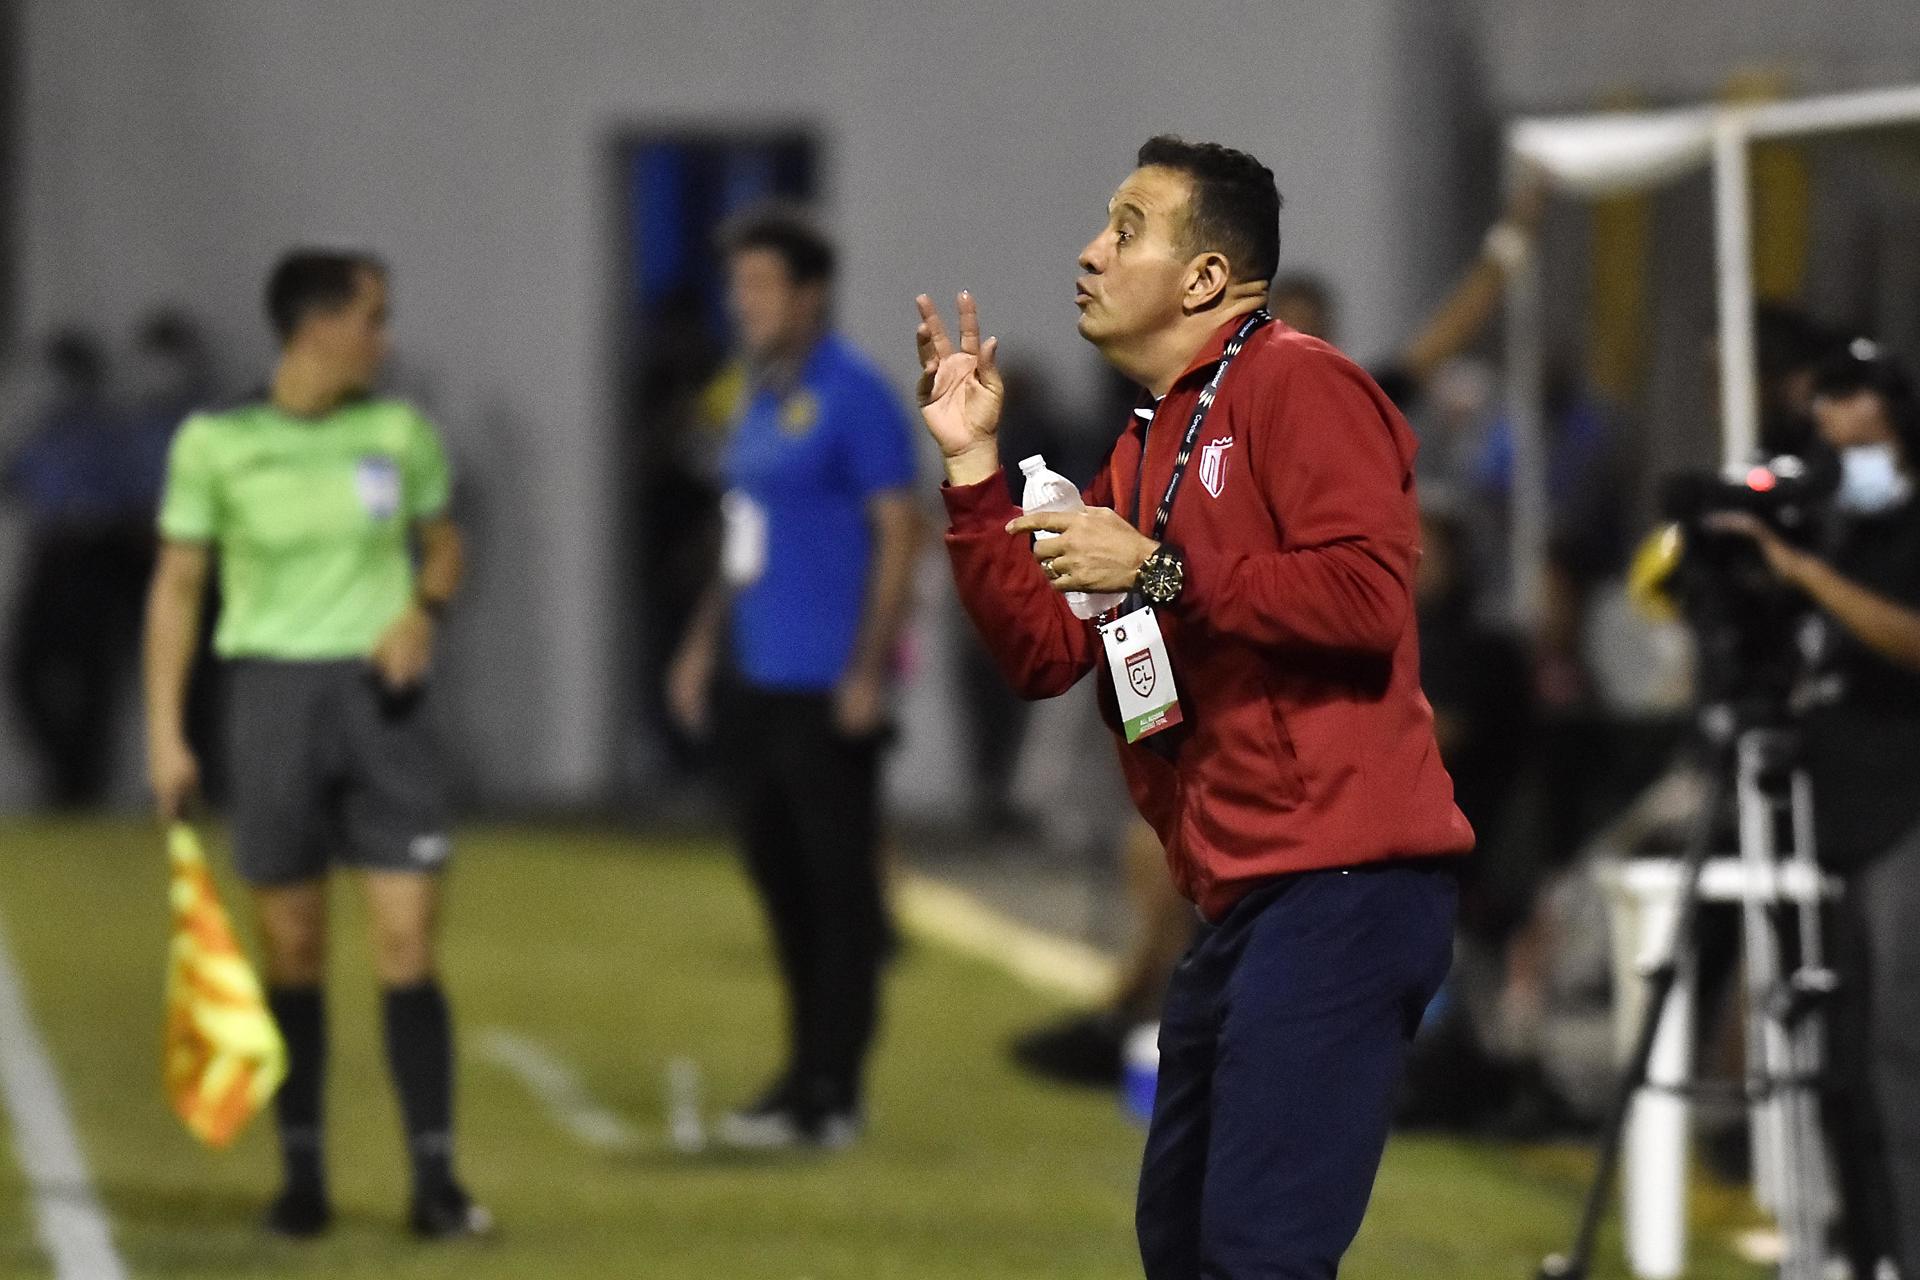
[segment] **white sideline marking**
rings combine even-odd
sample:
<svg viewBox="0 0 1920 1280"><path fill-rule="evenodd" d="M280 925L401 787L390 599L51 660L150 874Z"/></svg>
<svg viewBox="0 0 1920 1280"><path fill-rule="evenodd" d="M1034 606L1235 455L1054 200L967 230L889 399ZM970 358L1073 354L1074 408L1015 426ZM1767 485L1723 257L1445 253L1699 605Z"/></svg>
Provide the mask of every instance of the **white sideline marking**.
<svg viewBox="0 0 1920 1280"><path fill-rule="evenodd" d="M1001 967L1028 987L1082 1002L1099 1002L1112 997L1118 967L1110 957L1085 944L1051 935L1001 914L960 889L919 876L907 876L899 884L895 902L903 920L911 930L962 953Z"/></svg>
<svg viewBox="0 0 1920 1280"><path fill-rule="evenodd" d="M536 1039L505 1028L489 1027L477 1034L477 1046L481 1057L517 1076L563 1128L583 1144L606 1151L627 1152L638 1150L644 1142L634 1127L592 1098L575 1067Z"/></svg>
<svg viewBox="0 0 1920 1280"><path fill-rule="evenodd" d="M59 1280L125 1280L127 1269L113 1242L109 1223L96 1197L84 1157L50 1057L30 1015L3 929L0 925L0 1085L11 1120L17 1154L33 1199L38 1236Z"/></svg>

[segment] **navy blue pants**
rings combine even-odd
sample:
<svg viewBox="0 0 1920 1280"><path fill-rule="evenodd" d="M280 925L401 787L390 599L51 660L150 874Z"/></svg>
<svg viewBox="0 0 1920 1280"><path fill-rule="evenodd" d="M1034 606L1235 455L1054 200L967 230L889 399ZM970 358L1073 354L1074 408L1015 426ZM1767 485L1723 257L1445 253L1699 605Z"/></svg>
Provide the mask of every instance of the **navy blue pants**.
<svg viewBox="0 0 1920 1280"><path fill-rule="evenodd" d="M1303 873L1262 886L1202 933L1173 975L1161 1023L1159 1080L1139 1188L1137 1227L1147 1280L1331 1280L1361 1223L1388 1134L1392 1104L1408 1042L1449 967L1458 894L1455 863L1444 860Z"/></svg>

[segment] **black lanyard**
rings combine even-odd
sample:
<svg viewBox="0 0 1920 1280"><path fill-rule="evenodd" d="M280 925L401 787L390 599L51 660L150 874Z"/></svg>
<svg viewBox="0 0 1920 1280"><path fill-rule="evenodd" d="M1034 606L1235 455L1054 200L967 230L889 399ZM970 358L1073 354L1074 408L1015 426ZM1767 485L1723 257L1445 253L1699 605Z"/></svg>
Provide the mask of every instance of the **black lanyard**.
<svg viewBox="0 0 1920 1280"><path fill-rule="evenodd" d="M1249 337L1273 318L1265 309L1258 309L1249 314L1235 335L1226 345L1212 375L1200 393L1196 407L1191 417L1171 475L1157 512L1151 536L1156 543L1164 540L1175 500L1203 426L1230 365ZM1141 452L1136 480L1136 499L1133 523L1138 526L1147 460L1147 447L1151 424L1150 420L1142 435Z"/></svg>

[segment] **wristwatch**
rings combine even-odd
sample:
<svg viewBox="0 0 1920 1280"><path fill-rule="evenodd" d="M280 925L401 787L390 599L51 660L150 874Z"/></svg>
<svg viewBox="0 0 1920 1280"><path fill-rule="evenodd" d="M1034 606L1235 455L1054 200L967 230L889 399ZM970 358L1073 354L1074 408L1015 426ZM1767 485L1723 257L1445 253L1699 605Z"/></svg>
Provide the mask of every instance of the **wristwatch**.
<svg viewBox="0 0 1920 1280"><path fill-rule="evenodd" d="M1185 583L1185 563L1180 551L1170 544L1163 543L1143 561L1136 580L1136 587L1147 602L1154 606L1170 606L1179 596Z"/></svg>

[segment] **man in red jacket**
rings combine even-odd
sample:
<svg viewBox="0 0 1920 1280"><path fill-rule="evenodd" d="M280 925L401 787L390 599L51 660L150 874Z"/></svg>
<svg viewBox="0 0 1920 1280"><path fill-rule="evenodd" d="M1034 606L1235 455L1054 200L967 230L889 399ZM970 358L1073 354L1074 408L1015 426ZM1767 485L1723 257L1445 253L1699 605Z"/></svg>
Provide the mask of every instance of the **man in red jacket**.
<svg viewBox="0 0 1920 1280"><path fill-rule="evenodd" d="M1148 1280L1333 1277L1365 1211L1407 1042L1449 966L1457 858L1473 846L1437 751L1430 709L1420 692L1411 586L1418 551L1412 432L1365 372L1329 345L1271 321L1261 307L1277 264L1279 196L1270 171L1242 152L1160 136L1148 142L1109 204L1107 224L1080 254L1079 331L1146 393L1077 514L1022 516L1009 502L995 435L1003 400L994 338L982 342L974 299L960 295L957 347L928 297L918 298L921 411L945 461L949 551L962 600L1007 679L1028 698L1055 696L1092 671L1136 805L1162 838L1175 882L1207 924L1173 978L1161 1027L1160 1081L1141 1179L1137 1225ZM1075 618L1062 592L1131 592L1128 602L1097 623Z"/></svg>

